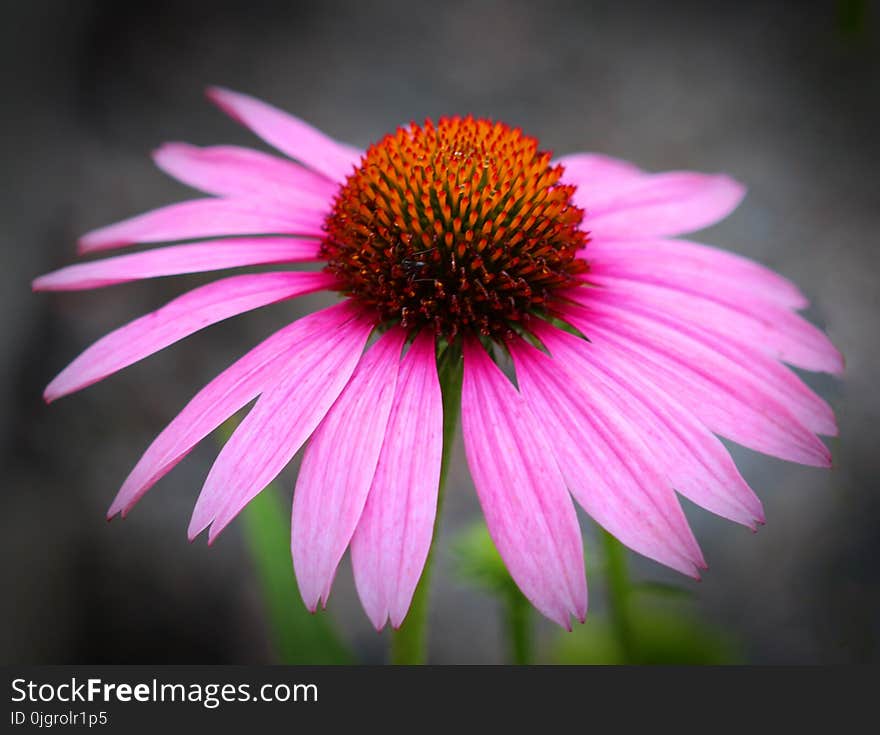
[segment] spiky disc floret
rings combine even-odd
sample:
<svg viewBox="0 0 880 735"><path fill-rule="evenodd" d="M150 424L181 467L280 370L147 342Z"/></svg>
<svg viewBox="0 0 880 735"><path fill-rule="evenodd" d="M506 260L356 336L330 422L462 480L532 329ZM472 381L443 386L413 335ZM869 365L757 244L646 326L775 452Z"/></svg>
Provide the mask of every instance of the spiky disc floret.
<svg viewBox="0 0 880 735"><path fill-rule="evenodd" d="M588 239L579 228L584 213L570 202L575 187L559 183L564 168L550 165L551 153L539 151L537 140L504 124L482 119L452 117L399 129L368 149L360 166L342 186L328 218L322 252L342 291L377 312L382 321L396 321L407 327L432 327L437 334L452 340L458 333L470 332L501 339L507 338L517 324L525 327L531 313L544 310L554 291L572 285L588 265L576 256Z"/></svg>

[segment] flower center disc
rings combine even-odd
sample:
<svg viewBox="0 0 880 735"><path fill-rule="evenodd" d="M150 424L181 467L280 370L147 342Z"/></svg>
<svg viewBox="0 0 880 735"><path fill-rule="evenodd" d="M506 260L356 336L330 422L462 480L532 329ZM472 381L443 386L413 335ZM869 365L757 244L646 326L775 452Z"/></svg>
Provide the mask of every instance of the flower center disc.
<svg viewBox="0 0 880 735"><path fill-rule="evenodd" d="M575 187L558 183L564 167L550 165L551 153L538 151L538 141L507 125L482 119L452 117L399 129L368 149L360 166L341 187L325 225L326 235L321 249L328 268L339 280L339 290L378 312L380 319L415 328L429 327L448 340L465 331L499 339L507 339L518 325L525 330L530 314L543 311L555 290L576 284L576 275L587 270L587 263L576 256L588 239L579 228L584 212L570 202Z"/></svg>

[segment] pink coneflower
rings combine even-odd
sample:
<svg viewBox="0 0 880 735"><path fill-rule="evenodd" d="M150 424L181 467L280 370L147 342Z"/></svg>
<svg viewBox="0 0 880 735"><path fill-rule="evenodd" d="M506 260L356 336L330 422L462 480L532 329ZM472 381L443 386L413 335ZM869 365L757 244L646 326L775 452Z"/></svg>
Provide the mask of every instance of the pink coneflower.
<svg viewBox="0 0 880 735"><path fill-rule="evenodd" d="M293 322L258 345L205 386L154 441L122 486L107 515L126 514L145 492L226 419L258 399L219 454L202 489L189 526L190 538L207 529L210 541L305 447L293 500L292 556L300 591L309 610L326 603L338 564L349 545L359 598L375 628L404 621L431 546L443 452L443 399L437 359L463 363L461 421L467 458L492 539L521 591L544 615L566 627L588 609L582 540L572 497L604 528L634 550L695 578L705 562L675 494L750 528L764 521L760 502L741 476L716 434L763 453L809 465L829 467L830 453L817 436L836 434L831 408L783 364L839 374L843 359L824 334L795 313L808 302L793 284L754 262L677 237L713 224L735 209L745 189L727 176L680 172L649 174L625 162L589 153L554 158L518 129L486 120L455 117L399 129L363 152L332 140L301 121L251 97L215 88L210 99L292 160L242 148L165 144L154 156L162 170L212 196L171 205L90 233L79 240L82 254L140 243L199 240L64 268L35 280L37 291L96 288L138 279L262 264L325 263L319 272L278 271L229 276L193 290L100 339L56 377L44 392L49 401L83 388L215 322L269 304L325 289L338 292L342 302ZM501 370L509 355L516 381Z"/></svg>

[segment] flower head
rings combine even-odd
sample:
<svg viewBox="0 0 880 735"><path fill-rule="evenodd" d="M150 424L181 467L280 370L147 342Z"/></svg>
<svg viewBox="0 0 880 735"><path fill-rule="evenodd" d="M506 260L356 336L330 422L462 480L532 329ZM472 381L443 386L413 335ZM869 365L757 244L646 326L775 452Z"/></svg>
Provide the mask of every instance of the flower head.
<svg viewBox="0 0 880 735"><path fill-rule="evenodd" d="M560 288L577 285L577 276L588 268L580 255L588 238L580 227L584 212L570 201L576 187L559 183L564 167L551 165L551 154L539 151L537 141L506 125L468 118L442 118L436 127L430 122L399 130L368 149L360 166L342 187L331 213L321 251L343 292L388 320L407 328L428 328L447 340L468 332L501 339L512 337L514 325L524 325L535 311L547 309L547 299Z"/></svg>
<svg viewBox="0 0 880 735"><path fill-rule="evenodd" d="M766 454L814 466L829 466L830 454L818 436L837 433L832 409L783 364L838 374L843 361L825 335L795 313L807 303L795 285L754 262L677 237L711 224L733 211L745 190L727 176L679 172L650 175L627 163L590 153L555 158L518 129L486 120L453 117L399 129L363 152L334 141L302 122L250 97L212 89L213 101L290 158L234 147L163 146L155 155L161 169L212 196L176 204L91 232L80 240L80 251L91 252L133 244L197 240L63 268L35 280L38 291L95 288L137 279L256 265L324 261L321 272L282 270L226 277L193 290L102 338L67 367L46 389L47 401L79 390L213 323L249 310L319 290L338 291L341 302L293 322L260 343L203 387L154 441L124 482L107 515L124 514L201 440L256 397L256 402L219 454L205 482L190 523L191 538L207 529L211 540L305 447L293 500L292 555L300 591L310 610L326 603L339 561L350 546L358 594L374 626L401 625L425 563L433 532L443 449L443 396L437 368L438 353L463 359L461 419L467 459L491 535L515 582L542 613L565 627L586 614L587 594L581 537L572 496L597 522L632 549L695 578L705 562L675 492L713 512L753 528L764 520L760 501L744 481L716 434ZM501 352L511 358L515 384L499 367Z"/></svg>

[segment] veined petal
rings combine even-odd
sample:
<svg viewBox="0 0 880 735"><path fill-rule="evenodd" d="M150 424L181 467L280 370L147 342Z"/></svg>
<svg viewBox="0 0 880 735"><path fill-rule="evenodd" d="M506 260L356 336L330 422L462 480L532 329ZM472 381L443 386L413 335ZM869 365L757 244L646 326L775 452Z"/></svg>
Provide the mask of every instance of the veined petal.
<svg viewBox="0 0 880 735"><path fill-rule="evenodd" d="M200 147L184 143L166 143L154 152L153 157L157 165L168 174L182 182L206 193L224 197L241 198L264 196L293 204L302 202L313 207L320 207L330 202L338 187L324 177L292 162L255 150L233 146Z"/></svg>
<svg viewBox="0 0 880 735"><path fill-rule="evenodd" d="M745 300L760 299L791 309L802 309L808 305L808 301L795 284L757 262L717 248L681 240L654 239L625 241L592 239L583 253L590 263L591 269L621 278L663 285L687 292L716 297L728 303L741 303Z"/></svg>
<svg viewBox="0 0 880 735"><path fill-rule="evenodd" d="M263 238L233 238L160 248L69 266L41 276L33 281L34 291L63 291L99 288L135 280L216 270L261 264L303 262L319 260L319 242L312 239L267 237Z"/></svg>
<svg viewBox="0 0 880 735"><path fill-rule="evenodd" d="M324 273L283 272L234 276L199 287L173 300L158 310L137 319L104 336L87 349L60 373L45 390L44 398L48 402L88 386L210 325L256 308L330 287L333 283L333 277Z"/></svg>
<svg viewBox="0 0 880 735"><path fill-rule="evenodd" d="M830 466L830 454L826 446L781 404L775 395L755 380L740 366L677 329L597 302L588 308L572 304L565 308L564 318L595 342L608 341L625 352L626 356L656 384L678 400L713 431L747 447L788 460L816 466Z"/></svg>
<svg viewBox="0 0 880 735"><path fill-rule="evenodd" d="M655 464L652 451L631 424L616 397L596 384L580 378L576 372L563 369L565 357L550 357L519 339L509 344L514 361L520 390L546 433L568 488L590 516L623 543L638 552L693 577L699 577L696 567L706 567L703 557L674 492Z"/></svg>
<svg viewBox="0 0 880 735"><path fill-rule="evenodd" d="M307 608L313 612L321 601L326 604L338 564L348 546L362 513L375 472L395 394L401 349L407 333L396 326L380 338L360 361L351 379L315 432L307 445L299 472L293 499L291 547L294 567L301 595Z"/></svg>
<svg viewBox="0 0 880 735"><path fill-rule="evenodd" d="M418 335L402 360L390 418L370 491L351 543L353 568L357 590L365 611L375 627L380 631L389 617L393 627L398 628L406 616L430 548L436 512L443 444L443 418L441 392L437 372L433 331L426 329Z"/></svg>
<svg viewBox="0 0 880 735"><path fill-rule="evenodd" d="M319 238L323 236L322 226L326 212L318 208L299 206L286 211L280 205L257 201L208 198L169 205L90 232L80 238L79 249L82 254L139 243L149 243L234 235L289 234Z"/></svg>
<svg viewBox="0 0 880 735"><path fill-rule="evenodd" d="M591 232L595 238L621 239L626 238L678 235L704 228L724 218L734 210L745 194L745 187L725 175L710 175L688 172L670 172L642 177L628 186L616 187L603 196L599 191L590 202L584 202L586 213L583 228Z"/></svg>
<svg viewBox="0 0 880 735"><path fill-rule="evenodd" d="M188 533L192 539L210 524L209 543L213 540L250 500L266 487L288 463L325 416L346 385L361 357L364 345L373 327L373 322L361 315L333 332L318 334L301 343L301 352L278 372L274 383L266 389L222 449L210 471L195 507Z"/></svg>
<svg viewBox="0 0 880 735"><path fill-rule="evenodd" d="M570 630L570 614L582 621L586 613L587 597L582 541L574 507L549 444L525 400L475 340L467 340L465 346L462 404L462 429L467 458L490 534L512 577L524 594L540 612Z"/></svg>
<svg viewBox="0 0 880 735"><path fill-rule="evenodd" d="M624 308L643 308L674 317L758 351L762 351L774 358L808 370L840 374L843 369L842 357L827 336L801 316L781 307L746 299L735 305L724 304L719 297L695 295L663 286L610 277L601 273L592 273L590 281L603 288L591 290L590 297L610 300Z"/></svg>
<svg viewBox="0 0 880 735"><path fill-rule="evenodd" d="M192 450L197 444L226 420L252 400L274 379L275 375L302 347L303 342L309 343L317 335L325 335L339 330L356 315L356 311L349 302L344 302L306 316L286 326L265 340L221 373L195 395L179 414L155 439L126 479L108 512L108 519L121 512L124 517L144 494Z"/></svg>
<svg viewBox="0 0 880 735"><path fill-rule="evenodd" d="M728 334L708 330L670 314L646 307L639 308L630 300L616 298L614 294L596 289L581 289L579 293L570 293L571 297L588 307L622 309L670 328L717 354L727 364L731 364L741 380L753 384L790 412L804 427L817 434L833 436L837 434L837 426L833 411L827 402L810 389L794 372L769 355L744 342L735 340Z"/></svg>
<svg viewBox="0 0 880 735"><path fill-rule="evenodd" d="M550 351L554 361L569 375L568 380L583 391L591 408L595 406L594 394L601 393L608 397L610 409L625 427L625 433L637 433L643 441L643 457L667 477L672 486L695 503L721 516L754 528L756 523L764 523L761 502L741 476L728 452L717 438L690 412L662 390L653 385L618 351L606 343L589 343L555 327L538 325L535 334Z"/></svg>
<svg viewBox="0 0 880 735"><path fill-rule="evenodd" d="M336 141L299 119L268 104L249 96L218 87L208 89L208 97L229 115L250 129L265 141L284 153L337 182L342 182L359 163L361 152L350 146Z"/></svg>

